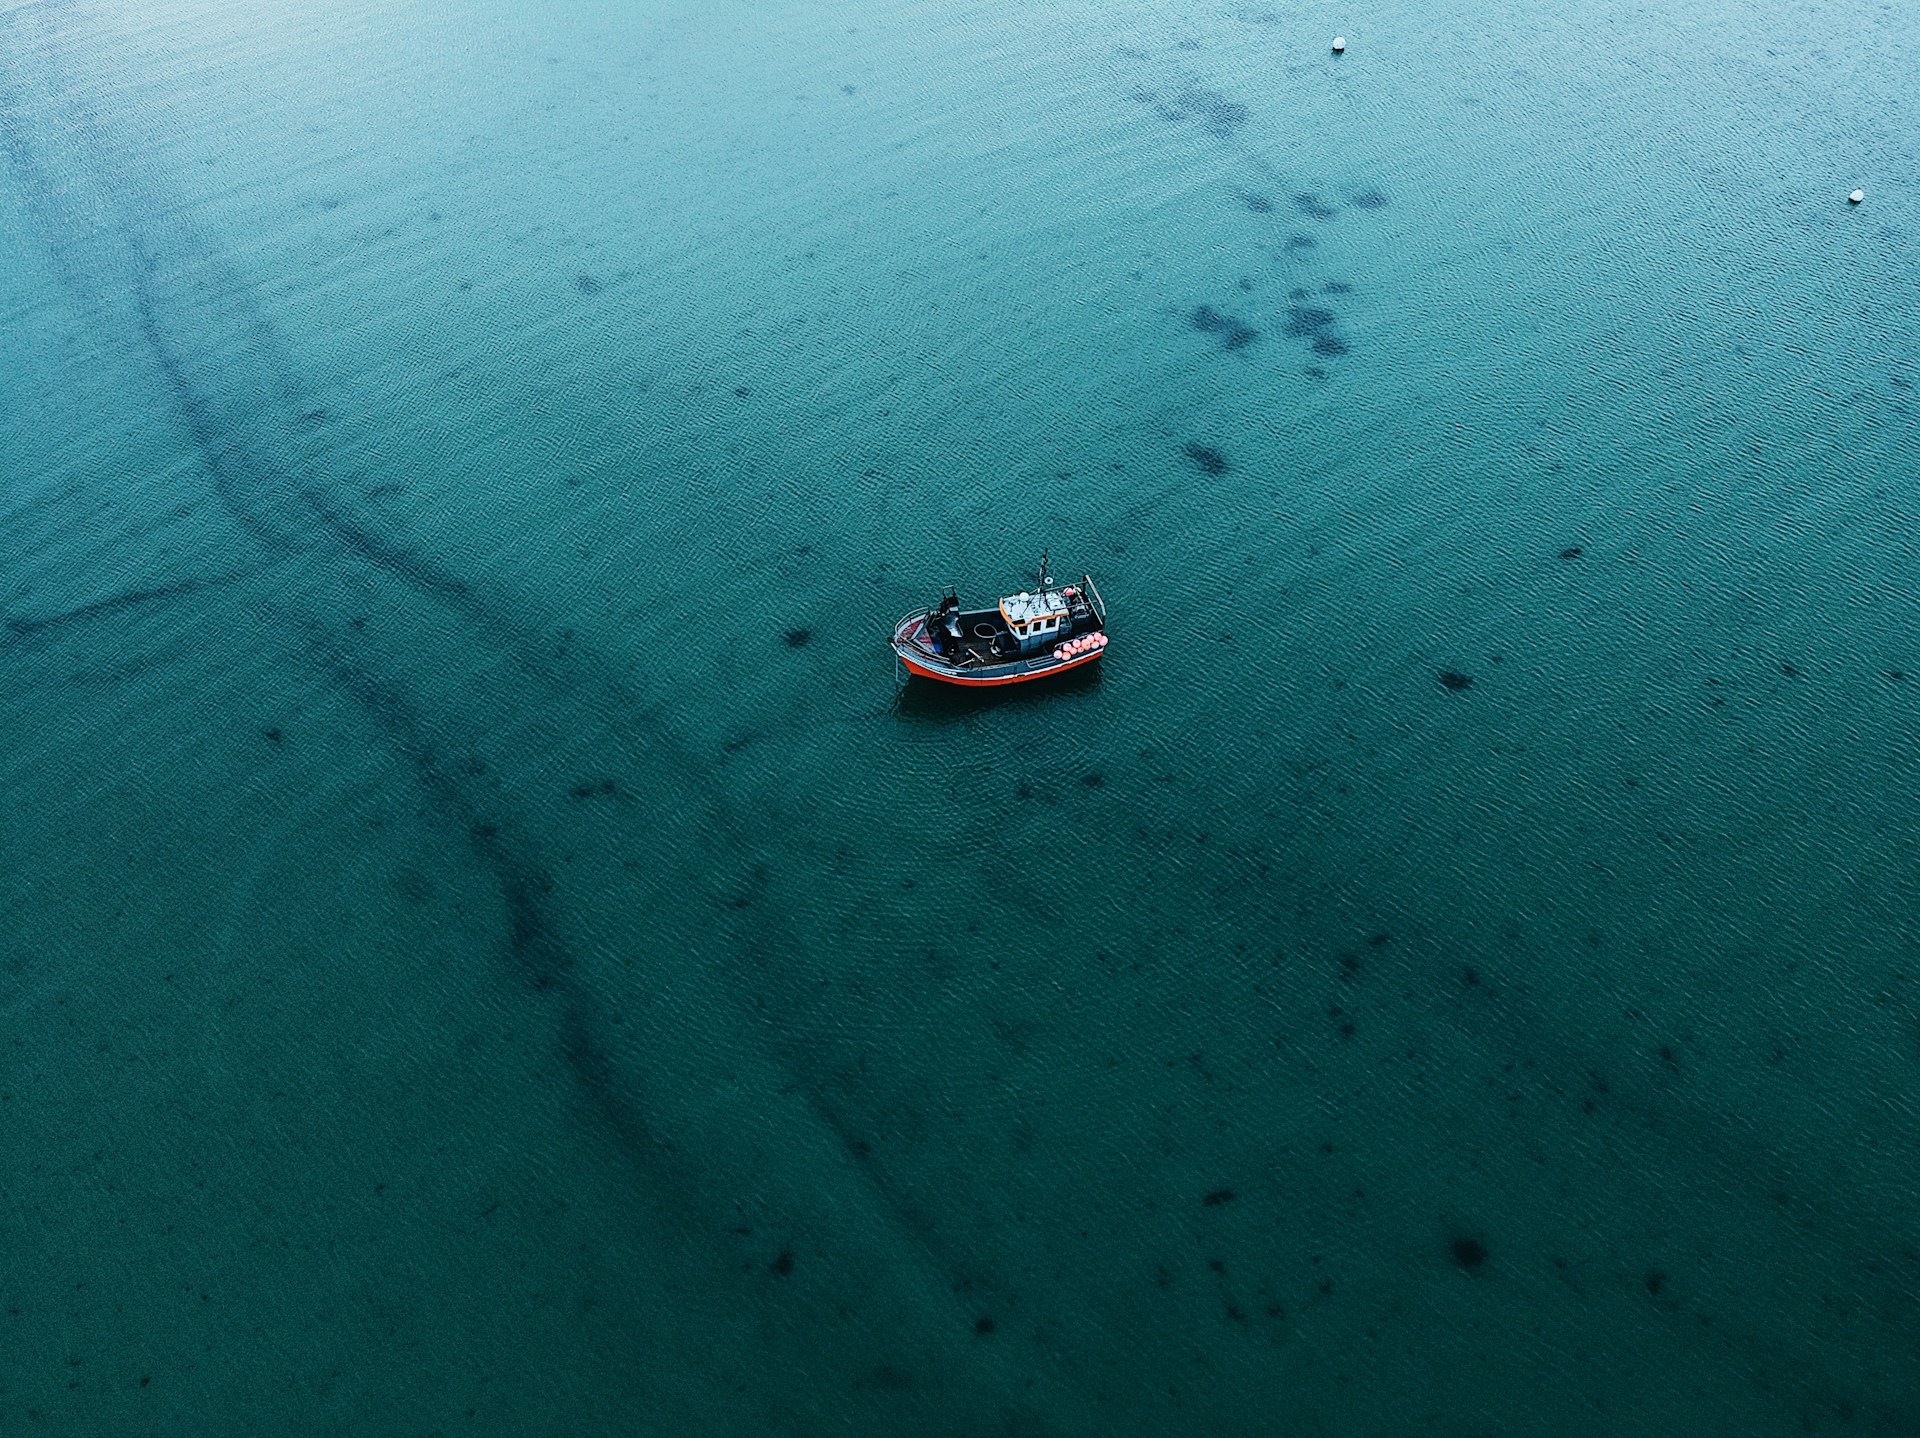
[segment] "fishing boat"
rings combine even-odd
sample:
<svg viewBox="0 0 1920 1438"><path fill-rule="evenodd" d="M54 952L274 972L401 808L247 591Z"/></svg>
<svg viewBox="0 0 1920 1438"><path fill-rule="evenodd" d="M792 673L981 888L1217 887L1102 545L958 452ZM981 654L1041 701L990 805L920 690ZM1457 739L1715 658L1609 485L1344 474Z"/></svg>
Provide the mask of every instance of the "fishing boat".
<svg viewBox="0 0 1920 1438"><path fill-rule="evenodd" d="M957 686L985 688L1039 680L1097 663L1107 646L1106 607L1090 576L1083 575L1077 584L1056 585L1049 574L1047 554L1043 553L1038 588L1004 596L993 609L962 609L955 588L946 587L937 606L908 613L894 626L891 645L909 674Z"/></svg>

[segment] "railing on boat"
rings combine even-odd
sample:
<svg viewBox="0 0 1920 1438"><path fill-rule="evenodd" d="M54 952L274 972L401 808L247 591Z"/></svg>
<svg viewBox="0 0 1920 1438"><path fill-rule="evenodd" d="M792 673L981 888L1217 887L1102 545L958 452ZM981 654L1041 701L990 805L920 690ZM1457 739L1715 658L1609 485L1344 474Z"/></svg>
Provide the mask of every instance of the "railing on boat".
<svg viewBox="0 0 1920 1438"><path fill-rule="evenodd" d="M904 641L907 646L930 660L951 668L976 667L979 663L977 657L963 647L958 658L942 654L916 639L905 636ZM894 627L893 636L897 641L903 639L902 631L908 629L917 621L923 625L932 615L931 609L924 608L903 616Z"/></svg>
<svg viewBox="0 0 1920 1438"><path fill-rule="evenodd" d="M1082 582L1092 602L1092 606L1103 627L1106 619L1106 610L1102 599L1090 576L1083 573Z"/></svg>

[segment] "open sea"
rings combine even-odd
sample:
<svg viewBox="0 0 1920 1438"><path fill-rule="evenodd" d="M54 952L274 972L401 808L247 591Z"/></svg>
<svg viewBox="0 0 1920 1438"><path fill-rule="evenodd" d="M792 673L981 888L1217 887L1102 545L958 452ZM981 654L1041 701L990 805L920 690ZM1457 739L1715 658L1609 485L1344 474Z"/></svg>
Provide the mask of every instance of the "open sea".
<svg viewBox="0 0 1920 1438"><path fill-rule="evenodd" d="M0 1435L667 1436L1920 1434L1920 7L1869 0L1477 0L621 2L0 0ZM1033 585L1042 550L1106 596L1114 640L1096 674L985 699L898 682L886 632L951 582L972 605Z"/></svg>

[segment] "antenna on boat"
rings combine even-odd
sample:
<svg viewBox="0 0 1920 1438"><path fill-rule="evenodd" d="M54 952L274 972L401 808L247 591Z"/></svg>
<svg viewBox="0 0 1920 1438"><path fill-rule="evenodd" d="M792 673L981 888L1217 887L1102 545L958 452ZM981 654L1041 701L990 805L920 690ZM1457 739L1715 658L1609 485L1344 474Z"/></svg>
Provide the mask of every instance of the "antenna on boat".
<svg viewBox="0 0 1920 1438"><path fill-rule="evenodd" d="M1042 593L1046 592L1050 587L1050 582L1048 570L1050 547L1044 548L1040 565L1039 586Z"/></svg>

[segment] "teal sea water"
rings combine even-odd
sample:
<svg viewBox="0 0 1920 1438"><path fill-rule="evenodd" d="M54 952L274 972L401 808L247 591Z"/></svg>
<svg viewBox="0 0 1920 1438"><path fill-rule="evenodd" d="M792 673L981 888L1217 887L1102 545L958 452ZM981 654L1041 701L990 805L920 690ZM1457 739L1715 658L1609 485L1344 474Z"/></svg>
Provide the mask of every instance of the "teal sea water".
<svg viewBox="0 0 1920 1438"><path fill-rule="evenodd" d="M1920 1433L1920 545L1920 13L1867 0L1328 3L340 4L0 0L0 1434L1628 1434ZM1029 583L1042 546L1109 599L1115 638L1098 678L982 703L896 686L885 631L950 580L980 602Z"/></svg>

